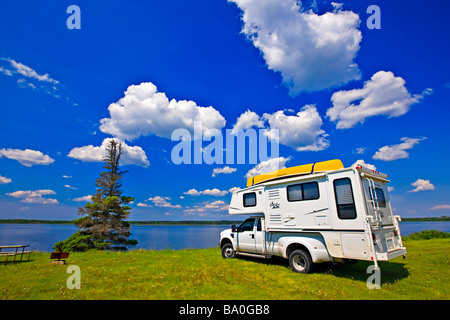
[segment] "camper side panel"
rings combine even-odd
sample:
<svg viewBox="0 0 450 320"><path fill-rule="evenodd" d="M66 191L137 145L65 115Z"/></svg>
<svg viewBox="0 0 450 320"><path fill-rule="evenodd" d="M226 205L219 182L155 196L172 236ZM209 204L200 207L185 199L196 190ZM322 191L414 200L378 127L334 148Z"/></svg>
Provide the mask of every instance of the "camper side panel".
<svg viewBox="0 0 450 320"><path fill-rule="evenodd" d="M326 185L327 183L326 177L323 176L319 178L304 179L266 186L265 192L267 196L265 212L266 216L266 224L269 229L297 230L308 229L329 229L332 225L332 220L329 215L328 194Z"/></svg>

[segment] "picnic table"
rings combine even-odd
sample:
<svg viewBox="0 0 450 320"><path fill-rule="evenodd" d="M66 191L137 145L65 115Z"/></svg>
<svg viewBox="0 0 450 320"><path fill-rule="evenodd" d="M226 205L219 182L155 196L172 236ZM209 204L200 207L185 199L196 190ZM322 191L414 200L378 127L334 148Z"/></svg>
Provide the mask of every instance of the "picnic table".
<svg viewBox="0 0 450 320"><path fill-rule="evenodd" d="M7 264L8 260L9 257L14 256L14 261L16 261L16 256L20 255L20 261L22 261L23 257L24 254L28 254L28 262L30 258L30 255L32 251L25 251L25 248L29 247L31 245L7 245L3 246L0 246L0 256L6 256L5 266ZM6 251L2 250L6 249Z"/></svg>

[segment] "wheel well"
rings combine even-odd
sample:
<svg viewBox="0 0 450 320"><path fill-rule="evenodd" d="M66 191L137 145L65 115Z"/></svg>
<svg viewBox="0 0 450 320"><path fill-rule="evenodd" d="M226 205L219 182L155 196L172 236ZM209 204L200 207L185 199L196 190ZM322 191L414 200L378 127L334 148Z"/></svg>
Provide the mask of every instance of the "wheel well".
<svg viewBox="0 0 450 320"><path fill-rule="evenodd" d="M309 251L304 245L297 243L293 243L289 245L286 250L286 257L289 259L290 254L295 250L302 250L304 251L311 256L310 252Z"/></svg>
<svg viewBox="0 0 450 320"><path fill-rule="evenodd" d="M231 240L227 238L225 238L221 240L220 247L221 249L225 244L229 243L232 244Z"/></svg>

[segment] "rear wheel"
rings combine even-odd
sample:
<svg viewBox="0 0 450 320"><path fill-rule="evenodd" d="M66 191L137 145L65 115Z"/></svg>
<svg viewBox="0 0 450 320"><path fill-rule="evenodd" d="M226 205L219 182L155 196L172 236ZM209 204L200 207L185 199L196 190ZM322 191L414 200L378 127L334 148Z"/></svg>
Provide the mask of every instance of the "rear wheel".
<svg viewBox="0 0 450 320"><path fill-rule="evenodd" d="M236 257L236 253L231 243L227 243L223 245L221 250L223 259L224 258L234 258Z"/></svg>
<svg viewBox="0 0 450 320"><path fill-rule="evenodd" d="M310 256L309 253L306 252L302 250L295 250L290 254L289 259L289 263L292 270L299 273L311 273L313 270L314 265Z"/></svg>

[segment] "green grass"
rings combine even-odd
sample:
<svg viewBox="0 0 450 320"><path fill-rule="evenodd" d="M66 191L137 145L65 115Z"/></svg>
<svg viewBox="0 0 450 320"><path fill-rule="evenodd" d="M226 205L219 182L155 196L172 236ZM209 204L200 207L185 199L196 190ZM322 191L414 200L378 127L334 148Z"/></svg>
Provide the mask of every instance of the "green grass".
<svg viewBox="0 0 450 320"><path fill-rule="evenodd" d="M174 251L170 250L158 251L134 250L127 252L101 252L71 253L67 260L68 265L52 265L49 253L32 253L30 262L0 263L0 299L163 299L177 300L186 299L208 299L215 300L228 299L273 300L306 299L450 299L449 253L450 239L433 239L428 240L404 241L408 251L406 260L400 257L390 261L380 263L382 285L380 290L369 290L366 285L367 276L366 269L372 263L361 261L354 265L333 266L329 264L320 264L315 274L298 274L291 271L286 260L279 258L267 260L245 258L223 259L218 248ZM81 289L67 289L66 280L71 274L65 273L69 265L78 265L81 271Z"/></svg>

